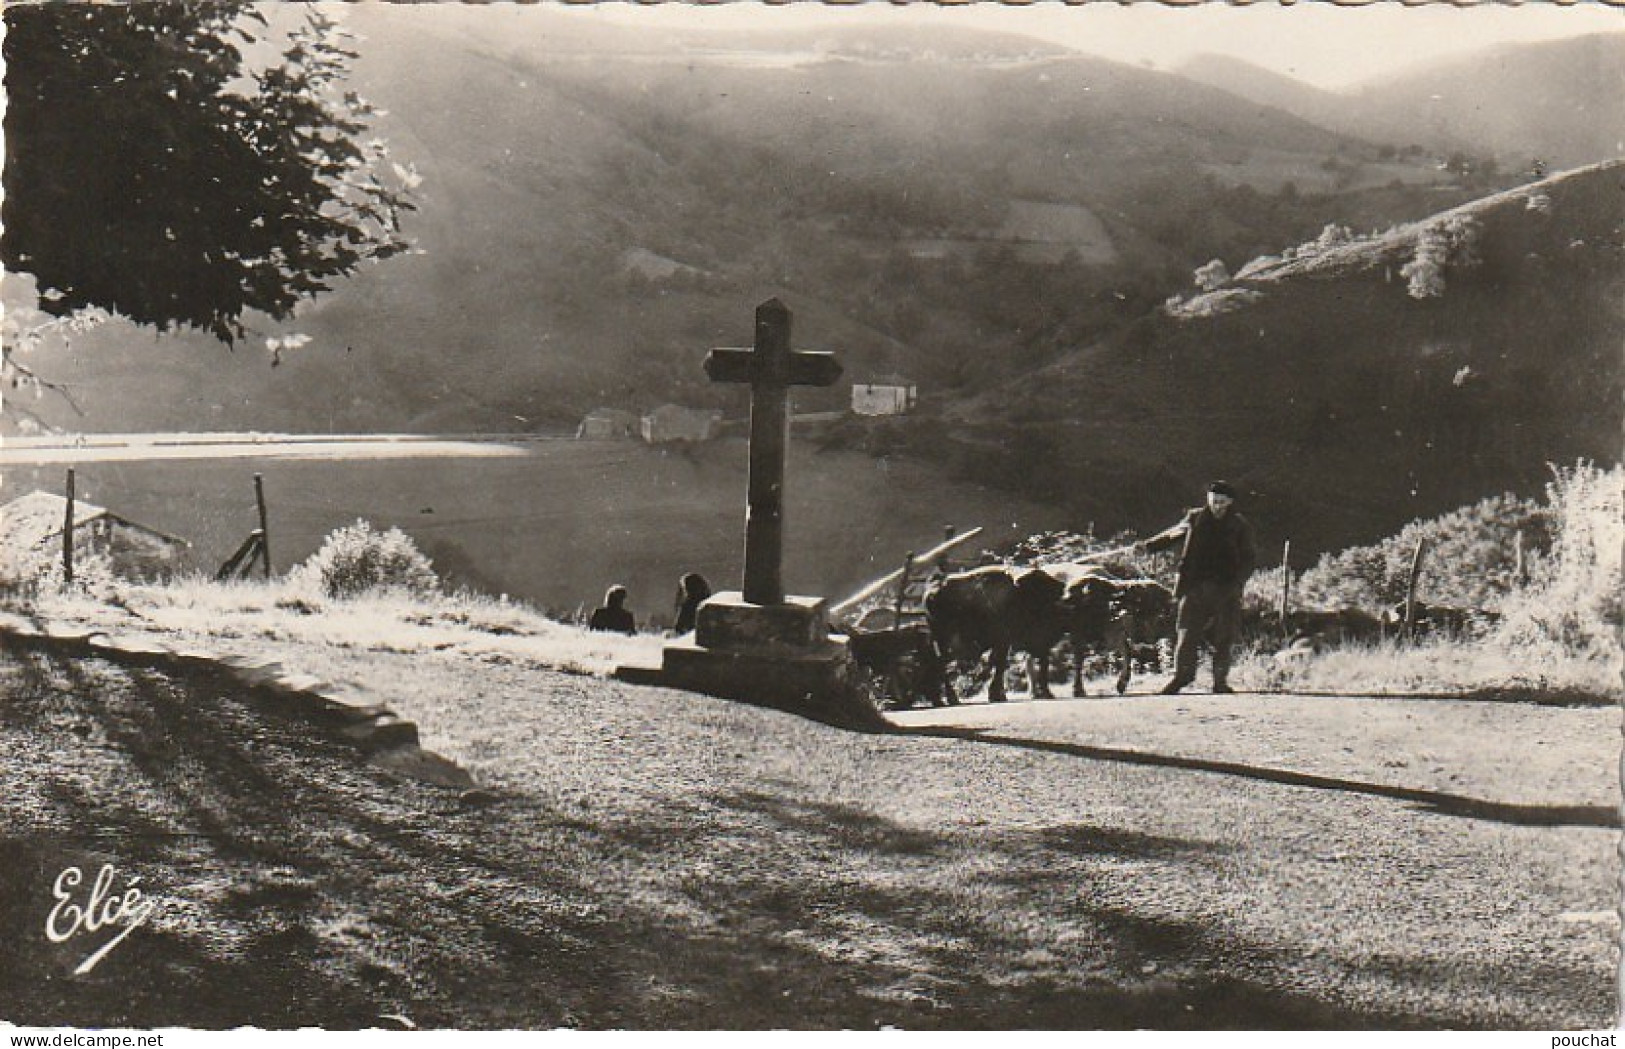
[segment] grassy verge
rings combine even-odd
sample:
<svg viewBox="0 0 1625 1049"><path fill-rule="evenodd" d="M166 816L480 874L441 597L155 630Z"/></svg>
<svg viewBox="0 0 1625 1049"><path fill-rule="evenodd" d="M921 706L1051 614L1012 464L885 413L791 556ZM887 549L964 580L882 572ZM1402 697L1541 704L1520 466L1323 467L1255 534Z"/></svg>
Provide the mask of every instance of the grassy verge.
<svg viewBox="0 0 1625 1049"><path fill-rule="evenodd" d="M1347 645L1316 652L1299 649L1250 653L1239 662L1234 676L1240 686L1260 691L1359 694L1437 694L1500 699L1515 698L1538 702L1592 704L1614 702L1621 684L1621 660L1618 652L1574 651L1555 645L1503 646L1492 639L1440 640L1409 644L1393 641Z"/></svg>
<svg viewBox="0 0 1625 1049"><path fill-rule="evenodd" d="M546 617L525 604L466 593L448 594L373 593L342 599L325 598L297 581L215 581L187 579L165 584L116 583L67 593L43 594L23 604L24 610L49 620L88 624L112 631L143 630L185 640L218 642L233 649L283 643L350 650L413 654L448 651L582 674L605 676L620 664L659 665L663 635L645 633L632 636L590 631Z"/></svg>
<svg viewBox="0 0 1625 1049"><path fill-rule="evenodd" d="M316 661L343 666L345 653L456 653L484 660L604 677L620 665L659 666L665 634L643 633L633 636L595 632L547 617L523 603L471 594L374 593L345 599L326 599L298 581L216 581L187 579L164 584L105 583L63 593L40 593L23 606L49 620L86 624L113 631L147 631L181 640L215 643L235 651L290 645L312 646L327 653ZM1541 638L1510 638L1497 634L1482 638L1425 640L1411 645L1392 640L1317 649L1259 650L1242 653L1231 676L1234 685L1248 691L1318 694L1443 695L1556 704L1593 705L1617 700L1625 665L1618 647L1567 646ZM1086 691L1097 696L1112 691L1110 674L1086 680ZM1131 688L1139 693L1161 684L1161 676L1138 674Z"/></svg>

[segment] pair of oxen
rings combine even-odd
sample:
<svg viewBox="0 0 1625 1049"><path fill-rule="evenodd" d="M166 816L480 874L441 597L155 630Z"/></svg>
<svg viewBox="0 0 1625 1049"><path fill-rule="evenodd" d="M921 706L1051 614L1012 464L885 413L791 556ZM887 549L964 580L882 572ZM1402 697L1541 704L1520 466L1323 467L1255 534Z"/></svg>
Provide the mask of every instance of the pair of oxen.
<svg viewBox="0 0 1625 1049"><path fill-rule="evenodd" d="M1062 564L1035 567L989 565L946 575L933 582L925 594L926 623L873 634L854 634L850 640L856 660L883 675L893 674L905 661L913 670L903 690L937 705L958 702L946 670L952 662L964 663L988 656L992 676L987 690L990 703L1006 700L1005 677L1012 651L1024 651L1035 666L1030 674L1034 697L1050 698L1050 654L1064 637L1071 640L1074 656L1073 695L1083 695L1083 665L1091 653L1104 653L1118 660L1117 692L1125 692L1132 673L1134 648L1172 636L1175 604L1171 591L1151 579L1125 577L1100 564Z"/></svg>

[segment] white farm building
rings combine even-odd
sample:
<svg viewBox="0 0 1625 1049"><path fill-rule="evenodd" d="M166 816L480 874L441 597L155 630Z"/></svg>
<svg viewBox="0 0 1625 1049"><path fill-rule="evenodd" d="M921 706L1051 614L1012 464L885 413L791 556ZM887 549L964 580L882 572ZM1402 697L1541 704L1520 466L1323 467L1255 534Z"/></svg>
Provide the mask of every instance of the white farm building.
<svg viewBox="0 0 1625 1049"><path fill-rule="evenodd" d="M905 414L914 407L917 396L917 387L912 381L898 376L879 377L868 383L854 383L852 387L851 409L855 414L869 416Z"/></svg>

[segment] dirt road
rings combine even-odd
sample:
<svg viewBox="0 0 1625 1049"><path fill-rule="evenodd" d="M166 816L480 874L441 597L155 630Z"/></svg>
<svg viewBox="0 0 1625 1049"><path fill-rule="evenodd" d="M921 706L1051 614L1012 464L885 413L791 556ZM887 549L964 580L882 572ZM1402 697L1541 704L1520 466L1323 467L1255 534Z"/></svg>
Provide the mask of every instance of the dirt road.
<svg viewBox="0 0 1625 1049"><path fill-rule="evenodd" d="M1579 708L1424 697L1253 694L1219 695L1194 691L1172 696L1150 695L1010 702L897 712L889 717L901 727L1015 745L1026 743L1110 761L1148 763L1394 799L1469 814L1478 803L1486 816L1513 823L1618 826L1620 712L1612 707Z"/></svg>
<svg viewBox="0 0 1625 1049"><path fill-rule="evenodd" d="M902 732L863 736L705 697L552 672L502 659L321 650L277 654L312 674L359 673L422 729L425 743L473 768L488 792L472 798L394 779L257 698L204 675L182 678L30 652L0 652L0 836L12 861L0 873L0 1003L15 1022L76 1025L547 1028L1197 1028L1596 1027L1614 1022L1617 711L1253 696L1083 699L901 716ZM71 973L103 937L48 938L54 879L70 864L89 872L105 863L135 877L161 908L85 976ZM390 683L411 679L413 699L390 695Z"/></svg>

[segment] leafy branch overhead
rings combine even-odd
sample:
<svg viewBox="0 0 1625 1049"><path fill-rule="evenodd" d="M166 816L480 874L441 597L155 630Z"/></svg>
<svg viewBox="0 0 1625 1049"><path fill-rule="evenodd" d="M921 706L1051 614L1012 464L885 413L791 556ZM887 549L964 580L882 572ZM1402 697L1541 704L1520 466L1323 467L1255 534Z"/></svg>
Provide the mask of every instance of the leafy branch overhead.
<svg viewBox="0 0 1625 1049"><path fill-rule="evenodd" d="M265 16L242 0L188 0L124 5L46 3L10 6L5 10L6 165L1 255L8 270L35 275L42 310L59 318L98 308L165 330L187 325L230 343L245 336L244 315L254 310L278 321L368 260L388 258L409 246L399 224L414 184L388 162L385 143L367 132L376 110L343 85L356 54L345 46L349 34L321 12L308 8L303 23L288 33L274 33Z"/></svg>

